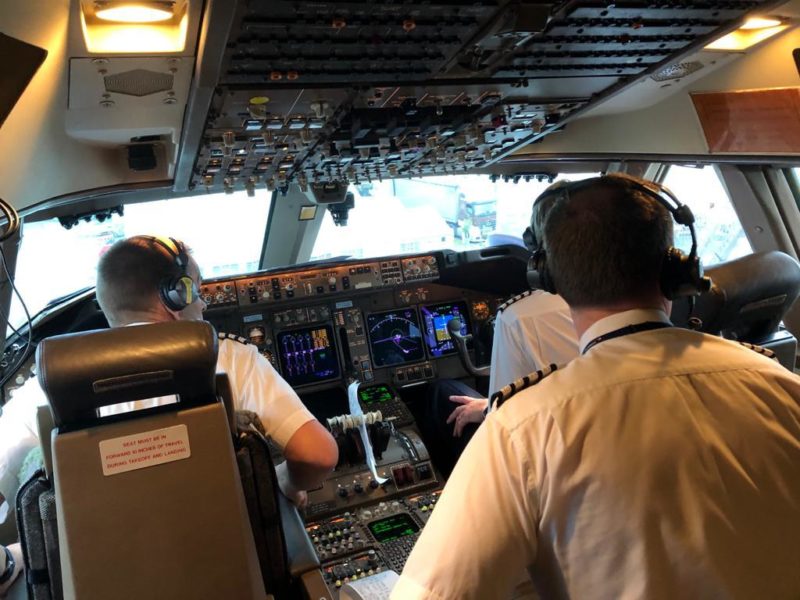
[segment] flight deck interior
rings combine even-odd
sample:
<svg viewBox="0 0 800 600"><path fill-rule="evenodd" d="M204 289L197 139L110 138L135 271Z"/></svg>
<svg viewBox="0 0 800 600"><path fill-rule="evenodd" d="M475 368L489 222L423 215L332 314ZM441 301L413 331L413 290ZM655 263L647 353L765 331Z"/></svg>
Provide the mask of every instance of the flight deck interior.
<svg viewBox="0 0 800 600"><path fill-rule="evenodd" d="M88 376L36 358L46 343L63 357L73 353L110 377L134 377L138 365L105 364L98 347L123 355L128 338L91 337L113 333L96 300L96 263L115 242L137 234L172 236L186 243L201 269L204 319L221 338L255 347L335 438L340 462L300 512L282 500L263 528L281 525L269 560L252 510L235 513L250 496L232 492L228 514L247 523L242 564L256 574L244 597L357 599L349 585L387 571L400 573L446 482L439 445L428 423L429 391L440 380L459 380L488 396L495 317L503 302L528 291L529 251L522 238L534 199L552 182L623 172L666 185L695 213L699 254L713 283L707 294L673 305L674 324L770 348L785 367L795 369L800 313L794 303L800 291L800 3L747 0L645 2L494 0L388 1L194 0L13 0L0 6L0 193L2 208L0 313L7 332L0 366L1 410L49 366L67 391L78 390ZM115 477L91 477L91 466L75 470L63 456L80 432L103 437L103 422L85 425L62 396L53 399L54 422L42 425L40 481L57 483L50 491L52 524L42 535L57 530L54 548L10 589L8 598L131 597L146 593L134 570L99 576L82 533L103 547L102 531L66 501L82 495L67 479L100 488ZM32 489L19 471L0 471L0 544L13 544L29 525L23 491ZM204 331L187 329L185 356L201 360ZM185 393L225 397L224 390L197 392L190 380L186 375ZM676 245L687 249L694 238L676 226ZM225 557L209 554L197 559L215 565L225 572ZM143 337L168 364L166 344ZM143 540L135 539L129 552L147 554ZM133 427L136 416L104 426ZM124 561L123 543L107 550ZM175 372L191 372L176 358ZM213 492L196 503L214 503Z"/></svg>

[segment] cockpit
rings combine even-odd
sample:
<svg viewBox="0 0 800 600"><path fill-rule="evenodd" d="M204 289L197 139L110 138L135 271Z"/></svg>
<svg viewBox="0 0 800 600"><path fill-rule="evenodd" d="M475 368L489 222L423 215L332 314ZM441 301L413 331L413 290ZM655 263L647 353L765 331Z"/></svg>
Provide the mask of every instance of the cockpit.
<svg viewBox="0 0 800 600"><path fill-rule="evenodd" d="M676 225L674 246L688 254L692 246L714 284L703 296L673 303L674 324L763 346L794 370L796 357L798 275L800 164L798 87L800 3L752 1L650 3L573 1L324 2L193 0L130 2L124 0L30 0L0 7L0 89L0 196L9 209L1 224L0 322L7 328L0 368L1 408L40 374L35 352L49 337L109 330L95 293L98 262L118 241L145 234L180 239L200 268L203 318L222 339L255 348L337 442L337 468L314 490L293 531L308 552L302 572L290 569L275 597L356 598L339 593L351 583L391 569L399 573L436 504L449 474L430 413L432 391L441 380L459 380L488 398L496 315L508 299L527 292L531 253L523 238L533 200L552 184L621 172L663 185L692 210L696 234ZM22 475L9 469L0 480L0 545L17 540ZM30 577L16 586L13 598L36 597ZM53 477L46 450L41 478Z"/></svg>

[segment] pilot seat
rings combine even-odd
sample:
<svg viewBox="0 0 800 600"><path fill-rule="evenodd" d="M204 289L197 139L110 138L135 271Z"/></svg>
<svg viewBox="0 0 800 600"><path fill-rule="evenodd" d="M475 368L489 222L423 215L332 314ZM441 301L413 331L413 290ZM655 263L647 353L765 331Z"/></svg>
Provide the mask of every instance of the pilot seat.
<svg viewBox="0 0 800 600"><path fill-rule="evenodd" d="M52 471L61 577L64 598L254 598L283 597L288 584L275 578L295 576L308 589L323 584L318 597L328 597L316 560L297 512L277 491L271 464L260 463L258 447L235 431L226 376L216 375L217 337L210 324L203 322L171 322L59 336L42 341L37 352L38 373L52 410L51 450L43 442L46 470ZM100 418L100 407L158 397L179 401ZM46 561L27 555L26 561L44 567ZM257 464L263 476L254 479L252 467ZM29 594L37 577L28 577ZM24 504L35 511L35 501Z"/></svg>

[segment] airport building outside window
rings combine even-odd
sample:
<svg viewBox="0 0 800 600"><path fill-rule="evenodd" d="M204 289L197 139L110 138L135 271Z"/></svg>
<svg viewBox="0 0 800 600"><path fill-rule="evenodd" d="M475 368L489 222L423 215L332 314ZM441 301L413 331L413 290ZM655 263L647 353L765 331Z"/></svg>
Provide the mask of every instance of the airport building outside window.
<svg viewBox="0 0 800 600"><path fill-rule="evenodd" d="M521 236L530 219L532 201L550 184L546 181L522 180L516 183L500 180L492 181L487 175L466 174L413 179L396 179L350 186L355 196L355 208L350 211L348 224L345 228L335 226L329 212L325 216L311 256L312 260L343 256L363 258L446 249L469 250L500 243L522 243ZM557 177L575 180L596 176L599 173L583 173Z"/></svg>

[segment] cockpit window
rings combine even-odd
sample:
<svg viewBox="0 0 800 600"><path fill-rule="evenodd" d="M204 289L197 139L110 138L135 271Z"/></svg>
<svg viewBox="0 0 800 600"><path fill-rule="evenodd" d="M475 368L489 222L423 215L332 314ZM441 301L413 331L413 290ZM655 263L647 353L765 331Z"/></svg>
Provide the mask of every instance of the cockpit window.
<svg viewBox="0 0 800 600"><path fill-rule="evenodd" d="M138 234L166 235L179 238L190 247L206 278L256 271L262 249L271 200L269 194L262 188L253 199L244 193L203 195L128 205L124 206L124 216L115 215L103 222L82 220L67 230L56 219L23 224L23 237L16 268L16 284L31 314L37 313L53 300L94 285L98 259L116 241ZM10 320L13 326L21 325L26 318L18 299L13 297Z"/></svg>
<svg viewBox="0 0 800 600"><path fill-rule="evenodd" d="M312 260L345 255L361 258L443 249L466 250L502 243L522 243L521 236L530 219L532 201L549 185L548 181L521 179L517 182L490 179L487 175L468 174L414 179L396 179L349 186L355 197L355 207L349 211L348 224L344 227L335 225L330 213L326 213L311 255ZM575 180L596 176L600 173L574 173L556 178Z"/></svg>
<svg viewBox="0 0 800 600"><path fill-rule="evenodd" d="M675 194L680 201L690 207L695 217L695 225L698 241L698 252L704 266L710 266L738 258L752 253L752 248L746 236L739 219L714 167L710 166L692 167L672 165L663 183ZM687 227L675 226L675 245L686 251L691 247L691 237Z"/></svg>

